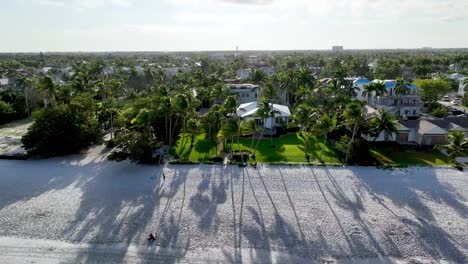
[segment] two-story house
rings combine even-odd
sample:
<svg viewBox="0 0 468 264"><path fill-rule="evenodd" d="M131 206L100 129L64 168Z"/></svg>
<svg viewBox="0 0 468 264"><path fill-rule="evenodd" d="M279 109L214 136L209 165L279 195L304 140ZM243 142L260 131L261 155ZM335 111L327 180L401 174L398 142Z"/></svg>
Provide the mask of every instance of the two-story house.
<svg viewBox="0 0 468 264"><path fill-rule="evenodd" d="M258 97L259 97L259 87L258 85L248 84L226 84L226 86L232 94L236 94L238 98L238 104L250 103L251 102L256 102Z"/></svg>
<svg viewBox="0 0 468 264"><path fill-rule="evenodd" d="M354 81L354 85L359 88L359 91L357 97L358 100L365 100L369 103L369 105L376 109L384 109L396 116L405 117L419 117L421 112L421 108L423 104L417 88L415 85L411 84L407 86L408 90L408 94L397 94L395 89L396 85L396 80L376 80L370 81L364 78L359 78ZM366 85L370 84L372 82L383 82L387 89L387 94L382 96L371 95L370 101L368 98L363 96L364 89Z"/></svg>

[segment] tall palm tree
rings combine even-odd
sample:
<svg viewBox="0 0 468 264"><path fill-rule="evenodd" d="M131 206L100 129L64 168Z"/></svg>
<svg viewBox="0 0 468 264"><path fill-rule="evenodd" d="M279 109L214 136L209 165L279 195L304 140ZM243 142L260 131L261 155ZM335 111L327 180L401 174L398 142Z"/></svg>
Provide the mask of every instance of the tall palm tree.
<svg viewBox="0 0 468 264"><path fill-rule="evenodd" d="M437 146L437 148L446 150L452 160L455 161L456 157L461 156L468 151L468 139L463 131L451 131L448 136L448 139L449 143L445 145L441 145Z"/></svg>
<svg viewBox="0 0 468 264"><path fill-rule="evenodd" d="M299 125L300 129L300 134L302 137L304 141L304 151L306 158L307 160L309 156L307 152L308 150L308 141L306 133L310 128L312 125L314 117L316 117L316 110L311 107L310 106L305 104L302 104L298 106L294 112L293 119L295 123Z"/></svg>
<svg viewBox="0 0 468 264"><path fill-rule="evenodd" d="M398 130L395 123L396 118L392 114L387 111L383 109L381 109L376 117L373 118L371 122L372 128L372 132L376 135L373 141L375 142L381 133L382 133L383 131L385 140L394 133L398 133Z"/></svg>
<svg viewBox="0 0 468 264"><path fill-rule="evenodd" d="M361 102L357 101L352 102L346 106L346 108L344 112L344 116L348 124L349 128L351 128L352 132L352 136L351 140L348 145L348 149L346 155L346 162L348 162L348 158L350 153L351 147L358 132L361 125L365 124L365 119L366 115Z"/></svg>
<svg viewBox="0 0 468 264"><path fill-rule="evenodd" d="M256 115L258 117L264 122L261 132L261 134L257 142L254 151L253 156L255 159L256 152L256 148L257 150L258 146L264 135L265 127L265 120L269 118L271 115L271 107L272 107L268 100L267 100L264 99L259 102L258 103L258 109Z"/></svg>
<svg viewBox="0 0 468 264"><path fill-rule="evenodd" d="M40 79L38 86L38 88L43 94L45 98L44 99L44 105L47 109L49 103L50 101L52 105L56 104L55 97L56 99L57 86L54 82L52 78L49 76L45 76L44 78Z"/></svg>
<svg viewBox="0 0 468 264"><path fill-rule="evenodd" d="M32 87L33 83L33 81L32 79L27 77L28 76L21 75L17 75L16 78L16 84L17 86L22 88L25 100L26 109L29 116L31 116L31 111L29 105L28 93L27 90Z"/></svg>
<svg viewBox="0 0 468 264"><path fill-rule="evenodd" d="M251 134L252 135L252 139L250 147L250 149L253 149L254 142L256 130L257 130L256 123L254 119L250 119L248 120L243 122L241 126L247 134Z"/></svg>
<svg viewBox="0 0 468 264"><path fill-rule="evenodd" d="M323 161L323 155L324 149L326 145L327 139L328 134L332 132L336 129L337 124L337 120L336 117L328 114L323 114L317 121L313 129L323 136L324 137L323 148L321 152L320 159L322 163Z"/></svg>
<svg viewBox="0 0 468 264"><path fill-rule="evenodd" d="M396 83L394 88L395 94L399 96L398 105L398 114L401 116L400 110L401 112L402 99L403 101L402 96L408 94L409 94L410 88L409 90L408 86L411 85L402 78L398 78L396 81Z"/></svg>

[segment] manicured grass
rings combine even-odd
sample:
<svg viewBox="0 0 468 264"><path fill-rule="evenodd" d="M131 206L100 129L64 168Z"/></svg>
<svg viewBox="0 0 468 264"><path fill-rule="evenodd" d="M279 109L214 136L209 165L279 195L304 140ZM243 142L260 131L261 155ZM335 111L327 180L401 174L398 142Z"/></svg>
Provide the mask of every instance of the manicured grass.
<svg viewBox="0 0 468 264"><path fill-rule="evenodd" d="M371 153L381 164L386 165L408 166L415 165L438 166L447 166L452 164L449 158L443 154L437 151L417 151L413 150L403 151L393 151L390 149L383 148L379 149L372 149Z"/></svg>
<svg viewBox="0 0 468 264"><path fill-rule="evenodd" d="M302 163L307 163L304 151L304 139L298 133L287 135L271 140L268 136L261 140L256 151L256 161L267 163L281 162ZM306 139L308 143L308 150L307 152L310 156L310 162L319 162L321 153L322 153L322 157L325 163L340 163L338 158L332 147L327 144L323 146L323 140L319 140L314 136L308 133L306 135ZM253 154L253 149L250 148L252 142L251 138L245 138L240 140L241 150L250 150ZM238 150L237 142L234 143L234 151ZM254 148L258 140L255 138Z"/></svg>
<svg viewBox="0 0 468 264"><path fill-rule="evenodd" d="M181 135L173 149L171 151L171 155L175 155L179 153L182 147L181 158L184 159L188 159L194 161L199 161L208 160L216 156L217 152L217 144L215 140L212 140L211 145L204 132L195 136L195 141L192 148L190 148L191 142L191 137L188 133L183 136Z"/></svg>

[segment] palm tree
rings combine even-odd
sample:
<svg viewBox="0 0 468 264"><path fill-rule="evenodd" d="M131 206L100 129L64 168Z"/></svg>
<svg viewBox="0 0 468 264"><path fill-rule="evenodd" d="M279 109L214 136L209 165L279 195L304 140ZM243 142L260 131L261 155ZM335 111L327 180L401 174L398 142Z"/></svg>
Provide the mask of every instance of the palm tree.
<svg viewBox="0 0 468 264"><path fill-rule="evenodd" d="M191 118L187 120L186 125L186 130L188 130L191 136L191 140L190 149L192 149L194 145L195 139L195 137L198 132L199 125L198 121L198 117L194 116L191 117Z"/></svg>
<svg viewBox="0 0 468 264"><path fill-rule="evenodd" d="M385 140L394 133L398 133L398 130L395 123L395 116L383 109L381 109L376 117L371 121L372 127L372 132L376 135L373 141L374 142L375 142L381 133L382 133L383 131Z"/></svg>
<svg viewBox="0 0 468 264"><path fill-rule="evenodd" d="M256 130L257 130L256 123L254 119L249 119L249 120L242 122L242 127L247 134L252 134L252 139L250 149L253 149L254 142Z"/></svg>
<svg viewBox="0 0 468 264"><path fill-rule="evenodd" d="M29 116L31 116L31 111L29 106L29 102L27 89L31 87L32 87L33 81L32 79L27 77L23 75L18 75L16 79L16 84L17 86L22 88L25 100L26 109Z"/></svg>
<svg viewBox="0 0 468 264"><path fill-rule="evenodd" d="M373 82L368 84L364 86L364 90L362 94L365 97L367 97L367 104L371 105L371 98L373 94L376 96L382 96L386 94L387 94L387 89L384 83L379 81L380 82Z"/></svg>
<svg viewBox="0 0 468 264"><path fill-rule="evenodd" d="M54 104L56 103L55 99L57 90L57 86L54 82L52 78L50 76L46 76L40 80L38 85L38 89L42 92L45 97L44 100L44 105L47 109L49 103L50 101L53 105Z"/></svg>
<svg viewBox="0 0 468 264"><path fill-rule="evenodd" d="M261 90L261 94L263 98L267 99L271 103L278 99L277 92L277 91L274 85L270 82L268 82Z"/></svg>
<svg viewBox="0 0 468 264"><path fill-rule="evenodd" d="M300 134L302 137L304 141L304 152L307 160L309 160L309 156L307 152L308 150L308 141L307 136L305 132L308 131L312 124L312 121L314 117L315 117L317 112L312 108L308 105L304 104L302 104L298 106L294 112L293 119L295 123L299 125L300 129Z"/></svg>
<svg viewBox="0 0 468 264"><path fill-rule="evenodd" d="M294 81L296 86L305 86L311 88L313 85L315 81L315 80L312 74L308 68L303 66L294 72Z"/></svg>
<svg viewBox="0 0 468 264"><path fill-rule="evenodd" d="M323 159L322 159L325 146L326 146L327 138L328 134L332 132L336 129L337 124L337 120L335 116L332 116L328 114L323 114L317 121L314 127L315 132L316 131L324 137L323 148L320 157L321 162L323 162Z"/></svg>
<svg viewBox="0 0 468 264"><path fill-rule="evenodd" d="M237 101L235 96L228 96L224 102L222 106L222 110L227 114L229 115L229 114L233 115L236 111L237 107Z"/></svg>
<svg viewBox="0 0 468 264"><path fill-rule="evenodd" d="M364 110L363 112L363 106L361 102L357 101L352 102L346 106L346 108L344 112L344 116L348 124L348 125L352 130L352 137L350 143L349 141L348 149L346 155L346 162L348 162L349 153L352 145L361 125L365 123L365 119L366 115Z"/></svg>
<svg viewBox="0 0 468 264"><path fill-rule="evenodd" d="M232 156L234 137L238 134L239 129L237 120L233 118L229 119L224 120L220 130L218 133L218 139L222 140L225 147L227 139L231 138L231 147L230 151Z"/></svg>
<svg viewBox="0 0 468 264"><path fill-rule="evenodd" d="M400 110L401 112L402 96L408 94L409 94L410 88L409 90L408 86L411 85L402 78L398 78L396 81L395 88L394 86L395 95L397 95L399 96L398 105L398 114L401 116Z"/></svg>
<svg viewBox="0 0 468 264"><path fill-rule="evenodd" d="M357 95L361 88L354 86L354 82L350 80L346 80L346 79L342 81L342 87L341 87L344 91L345 95L349 97L350 98L356 98Z"/></svg>
<svg viewBox="0 0 468 264"><path fill-rule="evenodd" d="M454 161L455 161L456 157L461 156L467 152L468 150L468 140L463 131L451 131L449 134L448 139L449 143L445 145L440 145L436 147L439 149L445 149L449 155L450 158Z"/></svg>
<svg viewBox="0 0 468 264"><path fill-rule="evenodd" d="M260 69L251 69L250 73L249 74L249 80L253 82L254 84L258 84L260 85L264 83L267 79L268 78L266 74Z"/></svg>
<svg viewBox="0 0 468 264"><path fill-rule="evenodd" d="M174 99L174 105L175 109L179 116L182 116L183 120L182 125L183 131L182 136L183 134L182 142L182 146L185 140L186 123L187 117L187 113L189 109L189 101L186 94L177 94ZM180 156L183 148L180 148L178 155Z"/></svg>
<svg viewBox="0 0 468 264"><path fill-rule="evenodd" d="M259 102L258 103L258 109L256 114L257 118L258 116L264 123L266 119L270 117L271 109L271 105L268 100L267 100L264 99ZM261 134L257 142L254 150L253 157L255 158L256 153L256 149L257 149L259 144L263 137L265 129L264 126L266 124L263 124Z"/></svg>

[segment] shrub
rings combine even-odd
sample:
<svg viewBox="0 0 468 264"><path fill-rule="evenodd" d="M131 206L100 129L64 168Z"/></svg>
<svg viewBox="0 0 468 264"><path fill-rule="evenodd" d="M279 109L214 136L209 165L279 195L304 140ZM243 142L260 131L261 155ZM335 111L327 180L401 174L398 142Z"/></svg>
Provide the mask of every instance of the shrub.
<svg viewBox="0 0 468 264"><path fill-rule="evenodd" d="M37 114L37 118L24 137L23 135L22 141L27 152L31 155L36 155L42 157L48 157L76 153L92 144L102 140L102 132L99 124L94 116L93 107L88 104L84 104L78 99L74 105L60 105L52 108L46 109Z"/></svg>
<svg viewBox="0 0 468 264"><path fill-rule="evenodd" d="M368 165L372 163L372 157L370 153L370 147L369 143L365 140L361 138L356 138L351 142L351 146L349 146L351 139L348 135L344 135L336 144L336 149L340 159L345 162L346 154L349 149L348 158L348 164Z"/></svg>
<svg viewBox="0 0 468 264"><path fill-rule="evenodd" d="M120 151L126 154L128 158L133 161L146 164L152 164L156 163L161 160L159 156L155 157L154 154L158 147L156 142L154 138L150 136L148 132L130 131L132 132L128 132L120 133L114 140L116 146L121 149Z"/></svg>
<svg viewBox="0 0 468 264"><path fill-rule="evenodd" d="M0 124L3 124L11 121L14 120L14 115L15 113L13 108L10 104L3 101L0 101Z"/></svg>
<svg viewBox="0 0 468 264"><path fill-rule="evenodd" d="M217 157L213 157L211 160L216 163L219 163L224 161L223 157L219 156L215 156Z"/></svg>

